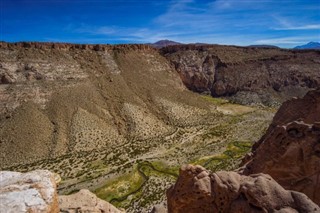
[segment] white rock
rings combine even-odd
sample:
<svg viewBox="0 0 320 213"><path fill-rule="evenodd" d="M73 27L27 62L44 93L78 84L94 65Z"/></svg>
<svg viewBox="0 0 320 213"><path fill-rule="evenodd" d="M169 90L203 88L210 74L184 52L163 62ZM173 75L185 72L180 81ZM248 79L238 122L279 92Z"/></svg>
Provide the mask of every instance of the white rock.
<svg viewBox="0 0 320 213"><path fill-rule="evenodd" d="M32 213L41 213L47 212L54 213L59 212L56 188L55 178L55 174L45 170L36 170L28 173L24 173L5 171L0 171L0 213L21 213L25 212Z"/></svg>

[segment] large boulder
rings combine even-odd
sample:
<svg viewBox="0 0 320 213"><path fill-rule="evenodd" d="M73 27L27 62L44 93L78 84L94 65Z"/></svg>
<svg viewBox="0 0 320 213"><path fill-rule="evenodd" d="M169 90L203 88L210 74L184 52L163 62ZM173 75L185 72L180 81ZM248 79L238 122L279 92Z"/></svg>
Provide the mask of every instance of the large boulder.
<svg viewBox="0 0 320 213"><path fill-rule="evenodd" d="M172 213L191 213L196 212L207 213L211 212L228 213L273 212L283 213L288 212L296 213L301 212L307 213L312 212L320 212L320 208L305 195L294 191L286 190L268 175L262 174L258 174L247 176L241 175L235 172L218 172L212 174L200 166L187 165L181 168L179 177L175 185L170 188L167 192L168 211Z"/></svg>
<svg viewBox="0 0 320 213"><path fill-rule="evenodd" d="M57 194L56 187L56 183L55 174L45 170L37 170L32 172L24 173L5 171L0 171L0 213L26 213L24 212L33 213L58 213L59 211Z"/></svg>

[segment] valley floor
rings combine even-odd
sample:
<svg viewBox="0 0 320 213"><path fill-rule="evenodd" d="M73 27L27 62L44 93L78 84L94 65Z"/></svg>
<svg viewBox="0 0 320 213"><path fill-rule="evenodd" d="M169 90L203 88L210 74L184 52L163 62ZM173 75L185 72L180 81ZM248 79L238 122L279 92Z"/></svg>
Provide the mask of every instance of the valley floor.
<svg viewBox="0 0 320 213"><path fill-rule="evenodd" d="M39 161L31 164L15 166L7 169L18 171L28 171L36 169L48 169L61 175L62 179L58 189L60 194L69 194L83 188L87 188L96 193L99 197L108 201L118 207L123 208L130 212L148 212L154 205L165 201L165 192L176 180L181 165L189 163L201 165L212 171L227 170L235 169L239 164L243 156L251 149L251 145L261 137L270 123L275 111L273 108L259 107L249 107L230 103L225 100L204 96L202 97L212 108L212 113L194 121L175 126L167 133L158 137L144 139L131 139L113 146L112 148L96 149L92 151L71 153L54 159Z"/></svg>

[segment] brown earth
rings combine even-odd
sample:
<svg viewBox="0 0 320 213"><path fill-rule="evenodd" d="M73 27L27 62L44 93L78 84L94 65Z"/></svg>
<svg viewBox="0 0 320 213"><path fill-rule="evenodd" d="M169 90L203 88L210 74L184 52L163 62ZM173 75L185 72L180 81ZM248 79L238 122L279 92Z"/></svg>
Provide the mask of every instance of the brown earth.
<svg viewBox="0 0 320 213"><path fill-rule="evenodd" d="M0 86L0 145L1 151L0 168L20 163L26 163L51 157L55 157L75 151L86 151L103 147L111 147L115 143L121 144L130 138L149 138L164 134L172 129L168 124L173 121L173 117L164 108L164 102L173 102L180 106L198 107L209 110L206 102L185 89L174 69L170 65L156 50L146 45L83 45L39 43L0 43L0 74L2 80Z"/></svg>

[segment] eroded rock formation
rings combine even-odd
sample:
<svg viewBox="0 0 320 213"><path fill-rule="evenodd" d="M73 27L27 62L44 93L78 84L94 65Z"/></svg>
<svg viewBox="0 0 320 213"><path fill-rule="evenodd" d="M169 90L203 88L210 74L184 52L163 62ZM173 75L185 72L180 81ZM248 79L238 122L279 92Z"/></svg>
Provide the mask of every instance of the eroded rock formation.
<svg viewBox="0 0 320 213"><path fill-rule="evenodd" d="M276 114L266 134L254 145L252 155L247 157L245 166L243 172L246 175L258 173L265 173L270 175L281 185L286 189L293 190L305 193L311 199L319 205L320 203L320 113L320 90L315 91L310 91L303 99L295 99L285 102Z"/></svg>
<svg viewBox="0 0 320 213"><path fill-rule="evenodd" d="M272 212L311 212L320 212L320 208L305 195L294 191L286 190L268 175L262 174L256 174L247 176L241 175L235 172L218 172L212 174L200 166L187 165L181 168L179 177L175 185L170 188L167 192L168 204L168 211L172 213L190 213L199 212L203 213L210 212L229 213Z"/></svg>

